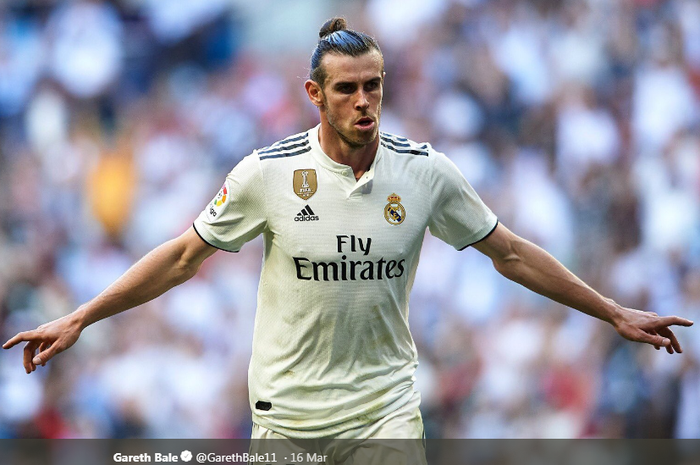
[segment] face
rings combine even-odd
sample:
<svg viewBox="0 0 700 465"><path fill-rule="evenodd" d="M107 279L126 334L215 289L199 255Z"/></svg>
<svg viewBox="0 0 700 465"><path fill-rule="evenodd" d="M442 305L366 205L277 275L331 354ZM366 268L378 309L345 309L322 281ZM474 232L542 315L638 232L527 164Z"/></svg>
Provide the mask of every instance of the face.
<svg viewBox="0 0 700 465"><path fill-rule="evenodd" d="M351 147L361 147L373 142L377 139L383 92L383 60L379 52L373 50L358 57L328 53L323 58L321 63L327 75L323 87L312 81L307 81L306 89L313 103L319 107L323 119L324 115L329 124L343 141Z"/></svg>

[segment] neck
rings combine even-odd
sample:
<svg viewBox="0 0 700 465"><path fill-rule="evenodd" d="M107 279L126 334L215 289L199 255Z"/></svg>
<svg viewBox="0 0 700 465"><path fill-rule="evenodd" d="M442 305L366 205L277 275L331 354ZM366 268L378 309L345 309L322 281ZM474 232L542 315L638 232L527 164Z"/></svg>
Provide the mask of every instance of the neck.
<svg viewBox="0 0 700 465"><path fill-rule="evenodd" d="M350 166L353 170L357 180L368 170L375 158L379 142L378 136L371 143L364 145L358 145L350 144L340 136L336 130L331 126L325 118L322 118L321 125L319 132L319 142L322 150L335 162Z"/></svg>

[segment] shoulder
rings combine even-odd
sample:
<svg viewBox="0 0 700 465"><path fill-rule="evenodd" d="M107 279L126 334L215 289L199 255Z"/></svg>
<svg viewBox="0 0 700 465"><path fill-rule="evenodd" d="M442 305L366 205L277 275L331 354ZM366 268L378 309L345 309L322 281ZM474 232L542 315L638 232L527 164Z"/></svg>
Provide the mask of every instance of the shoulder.
<svg viewBox="0 0 700 465"><path fill-rule="evenodd" d="M295 134L274 143L266 147L255 150L254 154L258 157L260 161L280 159L292 157L306 153L311 150L311 145L309 139L309 130L301 133Z"/></svg>
<svg viewBox="0 0 700 465"><path fill-rule="evenodd" d="M379 136L381 145L390 151L396 154L411 156L429 157L434 154L434 151L429 143L425 142L420 143L411 140L407 138L382 131Z"/></svg>
<svg viewBox="0 0 700 465"><path fill-rule="evenodd" d="M423 170L432 175L433 180L438 179L444 176L446 180L451 178L457 179L463 176L457 167L445 154L434 149L430 143L426 142L416 142L404 137L384 132L380 132L380 143L387 150L390 155L396 155L391 158L397 161L402 166Z"/></svg>

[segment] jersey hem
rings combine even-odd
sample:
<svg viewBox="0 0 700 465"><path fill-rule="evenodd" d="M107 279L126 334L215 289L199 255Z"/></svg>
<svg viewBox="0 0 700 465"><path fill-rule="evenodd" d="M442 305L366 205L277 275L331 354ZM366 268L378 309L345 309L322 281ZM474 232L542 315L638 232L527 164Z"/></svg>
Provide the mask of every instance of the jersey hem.
<svg viewBox="0 0 700 465"><path fill-rule="evenodd" d="M295 439L314 439L327 437L365 426L378 420L401 408L410 402L415 392L414 386L411 382L409 389L397 399L384 407L373 411L369 413L360 414L353 418L331 426L319 428L311 426L294 429L283 426L273 422L267 417L263 417L256 414L254 410L252 412L252 418L253 422L274 432Z"/></svg>
<svg viewBox="0 0 700 465"><path fill-rule="evenodd" d="M194 230L201 240L213 247L220 250L231 253L237 253L240 251L238 250L228 250L219 246L216 245L210 240L205 239L201 233L198 230L196 226L196 220L192 225Z"/></svg>
<svg viewBox="0 0 700 465"><path fill-rule="evenodd" d="M461 251L469 247L474 245L479 242L480 242L490 236L495 230L499 223L498 217L497 219L496 217L496 222L495 224L482 238L468 244L463 247L457 250Z"/></svg>

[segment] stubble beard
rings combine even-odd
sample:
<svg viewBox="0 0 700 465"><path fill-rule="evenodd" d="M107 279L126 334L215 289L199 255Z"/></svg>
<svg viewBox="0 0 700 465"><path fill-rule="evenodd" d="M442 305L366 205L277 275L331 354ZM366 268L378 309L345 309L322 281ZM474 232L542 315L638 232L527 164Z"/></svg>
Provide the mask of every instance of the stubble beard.
<svg viewBox="0 0 700 465"><path fill-rule="evenodd" d="M324 95L323 102L326 110L326 114L329 125L335 130L341 140L350 147L354 149L358 149L374 142L378 135L378 129L381 112L381 101L379 105L375 122L375 127L371 134L366 137L351 137L353 136L347 133L350 131L344 131L338 121L338 119L327 103Z"/></svg>

